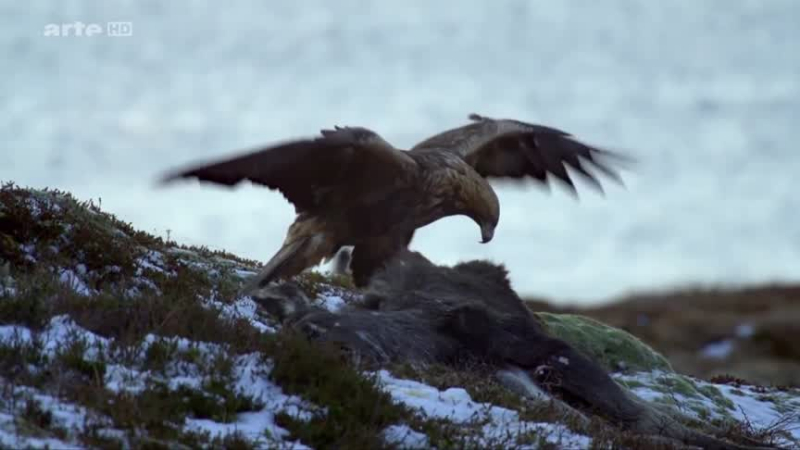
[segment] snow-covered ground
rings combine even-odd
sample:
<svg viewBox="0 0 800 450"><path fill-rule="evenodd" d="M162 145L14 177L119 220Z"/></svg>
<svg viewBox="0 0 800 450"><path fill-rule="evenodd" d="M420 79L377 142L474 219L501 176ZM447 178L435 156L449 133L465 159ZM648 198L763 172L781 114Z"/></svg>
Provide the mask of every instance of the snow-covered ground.
<svg viewBox="0 0 800 450"><path fill-rule="evenodd" d="M236 391L264 404L260 411L239 414L236 420L224 423L206 419L187 419L183 429L187 431L209 432L212 437L238 433L268 448L286 437L288 432L273 423L276 412L285 412L296 417L308 417L310 407L301 399L283 394L280 388L266 378L271 367L257 354L236 356L233 369ZM0 403L0 442L15 448L30 447L73 448L76 444L75 440L57 441L28 436L17 432L13 419L23 404L19 399L33 398L40 403L42 408L53 413L54 425L69 430L72 436L84 427L97 425L97 421L109 422L106 418L97 417L80 406L64 402L27 387L13 386L13 393ZM51 358L74 342L84 342L88 351L83 356L88 361L97 360L101 351L106 359L114 360L110 345L112 341L99 336L78 326L66 316L55 316L39 334L20 326L0 326L0 345L22 345L34 343L40 345L47 357ZM160 377L135 366L125 366L111 363L107 367L103 381L105 388L113 392L125 391L135 393L141 392L149 384ZM154 342L165 342L173 345L176 351L194 350L204 359L210 359L225 351L217 345L174 338L163 338L149 334L143 341L140 351L141 359ZM170 370L170 377L164 380L172 390L184 386L200 389L205 378L194 365L176 363ZM289 442L294 448L305 448L298 443ZM8 388L6 380L0 379L4 389ZM266 436L272 437L272 441L265 441Z"/></svg>
<svg viewBox="0 0 800 450"><path fill-rule="evenodd" d="M522 444L519 448L537 448L544 442L556 445L560 448L588 448L592 442L590 438L573 432L563 425L550 423L534 423L521 420L518 412L491 404L475 402L464 388L456 387L441 390L416 381L395 378L388 372L383 370L378 373L381 386L389 392L394 400L416 409L426 417L444 419L463 426L466 436L471 425L477 427L472 438L477 447L494 448L512 437L534 434L541 437L542 441L538 440L527 445ZM403 447L425 446L419 435L411 430L404 436L399 436L399 430L393 430L393 436L397 437L396 441Z"/></svg>
<svg viewBox="0 0 800 450"><path fill-rule="evenodd" d="M465 390L456 386L442 390L416 381L397 378L384 370L378 373L379 386L389 392L394 400L417 410L426 417L446 420L463 425L465 430L477 425L473 438L477 444L492 445L514 436L532 432L560 448L588 448L591 438L573 432L561 424L525 422L516 411L493 405L473 401ZM298 417L307 416L314 406L296 397L286 395L267 378L270 368L257 354L237 356L234 369L236 390L264 402L260 411L239 414L236 420L226 423L205 419L187 419L183 427L188 431L207 431L214 437L238 432L267 448L280 444L292 448L305 448L299 442L283 442L288 433L274 422L275 413L282 411ZM770 428L794 414L794 423L782 424L797 441L784 440L784 445L796 445L800 440L800 396L771 391L768 395L754 387L717 385L697 380L698 387L713 386L734 405L728 412L736 419L750 424L756 429ZM61 316L52 319L48 327L38 334L20 326L0 326L0 341L3 345L38 340L49 355L74 340L84 340L92 351L108 351L109 341L77 326L68 318ZM11 398L35 398L44 409L52 412L55 425L71 430L109 421L77 405L68 403L30 388L15 386ZM16 431L14 418L22 404L18 401L0 401L0 443L10 447L57 448L72 448L78 444L67 437L63 440L27 436ZM720 404L706 397L684 397L679 393L665 394L659 380L661 373L637 373L615 376L625 382L636 381L633 392L645 400L657 402L667 396L687 405L691 402L704 406L715 416ZM152 375L135 368L112 364L108 366L104 379L106 388L113 391L126 390L136 392L141 390ZM400 423L385 431L386 440L408 447L425 448L427 437ZM173 390L181 386L200 387L202 378L191 365L176 364L167 383ZM178 349L197 349L205 359L220 351L215 345L183 339L171 339ZM146 351L146 345L164 339L150 334L144 342L142 352ZM688 407L681 411L700 418L696 409ZM247 309L238 309L240 313L257 322L257 316L241 313ZM105 432L121 434L120 430L109 429ZM87 360L97 356L87 352ZM536 442L529 446L536 449ZM778 401L775 396L785 397Z"/></svg>
<svg viewBox="0 0 800 450"><path fill-rule="evenodd" d="M469 112L531 120L563 128L590 142L631 150L642 162L626 177L628 190L610 187L605 200L588 191L578 203L560 191L548 197L536 189L501 188L502 217L493 243L480 246L476 226L462 218L447 219L422 229L413 246L440 263L485 257L507 264L518 291L561 299L599 300L632 288L649 289L678 283L757 282L775 278L798 279L800 230L794 216L800 205L794 174L800 173L797 119L800 115L800 57L798 52L800 4L797 0L757 0L638 2L627 0L499 1L466 0L456 3L415 0L389 3L376 0L244 0L222 5L196 2L60 0L0 2L0 56L14 65L0 81L0 130L5 148L0 152L0 178L25 185L66 189L82 198L102 198L104 208L149 230L189 244L206 245L264 261L279 247L294 210L278 193L246 187L236 191L188 185L157 191L154 179L167 168L286 138L314 134L319 128L351 124L369 126L402 148L444 128L463 124ZM131 21L132 36L44 37L45 26L77 23L105 25L109 21Z"/></svg>
<svg viewBox="0 0 800 450"><path fill-rule="evenodd" d="M428 418L444 419L463 426L465 430L475 427L468 435L477 444L492 445L514 436L532 433L561 448L588 448L592 438L571 431L562 424L525 422L516 411L490 404L475 402L463 388L456 386L442 390L416 381L398 378L383 370L377 373L379 385L391 395L393 400L413 408ZM288 433L274 422L275 414L282 411L298 417L307 416L315 407L296 397L285 395L278 386L268 380L270 365L256 354L236 357L234 371L236 390L264 402L260 411L239 414L236 420L226 423L205 419L187 419L183 428L188 431L207 431L214 437L238 432L268 448L279 444L291 448L305 448L299 442L283 442ZM755 429L764 429L777 424L790 431L795 442L784 440L784 445L796 445L800 440L800 395L776 391L765 392L754 387L718 385L695 380L697 387L712 386L733 405L725 411L727 416L749 423ZM43 331L36 333L24 327L10 325L0 326L0 344L38 342L50 357L76 340L86 342L88 361L97 358L99 352L109 352L111 342L80 327L67 317L57 315ZM660 403L670 398L685 406L681 411L698 418L722 417L719 398L710 396L684 396L680 393L664 391L663 372L616 374L616 378L633 386L632 391L643 399ZM69 430L78 427L103 423L104 419L79 406L61 401L44 393L23 387L14 387L14 398L34 398L53 414L55 424ZM76 445L75 441L27 436L16 432L13 417L19 412L20 402L0 402L0 444L15 447L22 446L64 448ZM135 367L109 364L103 382L108 390L140 392L154 375ZM149 335L143 341L141 354L156 341L169 342L178 350L196 349L203 358L211 358L223 349L213 344ZM384 431L385 439L407 448L426 448L426 436L401 423ZM266 323L246 297L219 310L233 317L246 318L264 332L274 332L274 327ZM182 386L201 387L203 378L192 365L176 364L171 370L168 384L172 390ZM318 299L323 305L341 297L323 292ZM703 406L709 415L697 414ZM106 432L112 434L122 431L108 428ZM528 448L537 448L533 442Z"/></svg>
<svg viewBox="0 0 800 450"><path fill-rule="evenodd" d="M645 400L675 407L682 413L699 420L724 419L733 419L750 427L754 430L766 430L777 428L785 430L789 434L779 440L779 444L792 448L800 448L800 393L796 389L792 391L783 391L776 389L767 389L758 386L719 384L689 378L656 370L652 372L641 372L630 374L612 374L615 379L628 385L633 393Z"/></svg>

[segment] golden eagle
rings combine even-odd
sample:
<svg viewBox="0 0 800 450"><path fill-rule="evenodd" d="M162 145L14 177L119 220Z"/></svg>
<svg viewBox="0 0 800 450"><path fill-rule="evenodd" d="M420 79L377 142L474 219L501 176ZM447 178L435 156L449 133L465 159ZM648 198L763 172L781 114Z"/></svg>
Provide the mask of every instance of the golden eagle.
<svg viewBox="0 0 800 450"><path fill-rule="evenodd" d="M621 178L611 162L622 162L628 159L621 154L581 143L570 134L555 128L508 119L496 119L470 114L470 123L430 137L407 151L395 148L374 131L360 127L337 127L320 131L322 136L283 142L220 161L200 165L168 174L162 182L191 178L231 187L245 180L280 191L295 207L297 215L280 249L243 291L250 292L280 278L288 278L331 258L344 246L353 246L351 268L356 286L365 286L371 275L399 250L408 246L416 229L448 216L465 214L480 227L482 244L491 241L500 216L499 201L487 178L530 178L547 185L549 177L558 179L577 195L575 186L567 170L567 165L602 193L602 187L594 171L621 183Z"/></svg>

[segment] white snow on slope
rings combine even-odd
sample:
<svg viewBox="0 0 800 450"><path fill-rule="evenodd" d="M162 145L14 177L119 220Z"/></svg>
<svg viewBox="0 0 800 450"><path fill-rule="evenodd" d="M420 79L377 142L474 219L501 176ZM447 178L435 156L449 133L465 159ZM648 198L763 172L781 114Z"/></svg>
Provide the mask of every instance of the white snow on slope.
<svg viewBox="0 0 800 450"><path fill-rule="evenodd" d="M46 448L55 449L78 449L82 447L73 442L68 442L50 437L45 437L41 438L32 436L27 436L17 432L15 421L16 414L12 413L0 412L0 445L5 448L16 449L25 448L42 449Z"/></svg>
<svg viewBox="0 0 800 450"><path fill-rule="evenodd" d="M277 329L265 313L263 309L259 307L251 297L244 297L237 299L231 303L224 303L220 301L211 299L204 301L205 305L215 308L225 317L231 319L244 319L260 332L264 332L275 333Z"/></svg>
<svg viewBox="0 0 800 450"><path fill-rule="evenodd" d="M613 374L613 378L626 382L633 382L631 391L642 399L650 402L661 403L665 400L677 402L679 412L699 420L732 418L750 426L756 430L769 429L776 426L790 434L779 443L789 448L800 448L800 389L785 391L772 388L765 389L754 386L743 385L738 387L724 384L716 384L701 380L691 379L699 391L690 395L677 389L665 392L662 379L671 375L660 371L629 374ZM717 390L722 400L732 402L732 408L722 405L702 389L708 389L715 397Z"/></svg>
<svg viewBox="0 0 800 450"><path fill-rule="evenodd" d="M224 436L231 433L238 432L255 441L258 448L272 448L276 445L288 448L306 448L297 442L287 441L288 432L274 423L275 413L281 411L301 419L308 418L310 405L296 397L283 394L282 390L268 379L271 364L256 354L235 356L233 369L236 391L264 403L259 411L240 413L233 421L226 423L205 419L186 419L184 430L207 431L213 436ZM114 358L109 351L111 340L101 337L82 328L66 316L57 316L52 318L48 326L38 333L21 326L8 325L0 326L0 344L18 346L37 342L41 344L46 356L52 358L72 342L79 341L87 344L84 356L87 360L95 360L105 351L104 358ZM30 446L36 448L73 448L76 443L27 437L17 432L13 422L16 410L12 402L0 401L0 443L15 448ZM38 400L44 409L52 412L56 424L79 429L87 423L87 415L103 420L88 412L82 407L63 402L47 394L28 388L16 388L19 395L29 395ZM123 390L135 393L144 389L148 380L160 378L146 371L113 363L108 365L104 380L106 388L113 391ZM143 341L141 354L156 341L173 343L178 350L196 349L202 358L210 358L225 350L216 344L196 342L183 338L164 338L149 334ZM173 371L167 382L172 390L182 385L199 388L203 381L197 370L185 364L175 363L169 369Z"/></svg>
<svg viewBox="0 0 800 450"><path fill-rule="evenodd" d="M506 442L509 437L513 438L529 433L533 433L562 448L588 448L591 442L591 438L574 433L562 425L549 423L534 423L521 420L516 411L484 403L474 402L464 388L452 387L443 391L416 381L395 378L388 371L382 370L377 373L382 387L398 402L413 408L430 418L442 418L465 426L465 430L472 424L477 424L478 432L471 443L485 446ZM408 437L414 442L419 442L418 436L412 433ZM392 434L396 439L398 430L393 430ZM521 448L537 448L534 444Z"/></svg>

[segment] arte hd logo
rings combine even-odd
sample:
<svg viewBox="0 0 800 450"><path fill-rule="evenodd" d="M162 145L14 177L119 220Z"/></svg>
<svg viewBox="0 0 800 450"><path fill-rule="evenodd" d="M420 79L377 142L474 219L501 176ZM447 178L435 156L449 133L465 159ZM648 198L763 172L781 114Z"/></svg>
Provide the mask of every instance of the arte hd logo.
<svg viewBox="0 0 800 450"><path fill-rule="evenodd" d="M133 23L128 21L111 21L103 23L88 23L77 21L76 22L54 23L45 24L43 31L43 36L48 37L94 37L98 36L117 37L129 37L133 35Z"/></svg>

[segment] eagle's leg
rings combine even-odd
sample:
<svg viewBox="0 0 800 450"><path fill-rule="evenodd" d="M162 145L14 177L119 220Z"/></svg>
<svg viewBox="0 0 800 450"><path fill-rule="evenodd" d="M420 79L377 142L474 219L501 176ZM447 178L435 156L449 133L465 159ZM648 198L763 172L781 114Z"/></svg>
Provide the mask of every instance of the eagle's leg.
<svg viewBox="0 0 800 450"><path fill-rule="evenodd" d="M370 280L375 273L384 267L387 262L400 251L407 248L414 235L413 229L411 232L365 239L359 242L353 249L350 260L350 266L355 286L360 287L364 287L368 285Z"/></svg>
<svg viewBox="0 0 800 450"><path fill-rule="evenodd" d="M340 246L330 233L314 219L295 221L289 229L287 236L281 248L268 262L260 272L249 280L241 291L241 295L249 295L266 286L272 281L280 279L288 279L334 255Z"/></svg>

